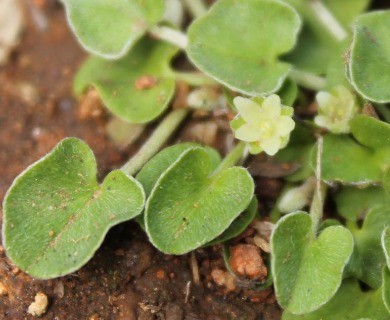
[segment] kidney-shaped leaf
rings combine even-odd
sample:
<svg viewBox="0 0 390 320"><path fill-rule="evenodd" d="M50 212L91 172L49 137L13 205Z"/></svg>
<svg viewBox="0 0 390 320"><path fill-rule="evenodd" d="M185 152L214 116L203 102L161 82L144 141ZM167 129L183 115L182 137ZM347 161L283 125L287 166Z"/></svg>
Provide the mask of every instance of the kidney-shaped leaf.
<svg viewBox="0 0 390 320"><path fill-rule="evenodd" d="M116 59L124 56L130 48L146 31L151 26L158 22L162 17L164 10L164 4L162 0L75 0L61 0L65 6L69 24L78 39L85 49L92 53L108 59Z"/></svg>
<svg viewBox="0 0 390 320"><path fill-rule="evenodd" d="M124 120L135 123L144 123L154 119L165 110L173 95L175 87L175 82L174 78L170 76L170 69L169 64L177 49L168 43L155 41L146 37L137 43L135 47L122 59L114 61L109 61L96 57L91 57L82 67L75 78L74 87L74 91L79 96L89 85L93 85L98 91L106 107L113 113Z"/></svg>
<svg viewBox="0 0 390 320"><path fill-rule="evenodd" d="M352 278L344 280L340 288L334 297L326 304L318 310L308 314L302 315L293 315L287 311L283 313L282 320L365 320L388 320L389 316L381 299L381 290L364 292L360 287L359 282Z"/></svg>
<svg viewBox="0 0 390 320"><path fill-rule="evenodd" d="M231 89L248 95L257 96L277 91L281 86L290 69L290 65L279 61L278 56L291 50L294 46L301 25L299 16L292 7L277 1L265 0L248 0L244 1L226 0L219 0L212 8L209 13L194 22L190 27L188 32L189 40L187 51L190 60L201 70Z"/></svg>
<svg viewBox="0 0 390 320"><path fill-rule="evenodd" d="M145 225L150 241L161 251L172 254L183 254L203 245L220 235L248 206L253 195L254 187L253 180L245 168L235 167L213 173L212 161L208 152L201 148L191 148L182 154L172 166L162 174L153 189L147 202L145 213Z"/></svg>
<svg viewBox="0 0 390 320"><path fill-rule="evenodd" d="M357 18L354 28L354 39L351 46L349 66L349 74L351 83L360 94L369 100L377 102L390 102L390 93L388 86L390 79L390 41L389 37L390 21L390 11L378 11L363 15Z"/></svg>
<svg viewBox="0 0 390 320"><path fill-rule="evenodd" d="M243 233L249 225L254 219L257 213L258 205L258 201L254 195L248 207L245 211L241 213L221 235L205 245L210 246L218 244L223 243L236 237Z"/></svg>
<svg viewBox="0 0 390 320"><path fill-rule="evenodd" d="M306 212L296 212L287 215L278 221L271 238L272 270L277 300L283 308L294 314L303 314L311 312L319 308L330 300L338 289L342 281L343 270L353 252L353 239L351 233L342 226L332 226L323 230L316 239L313 234L311 218Z"/></svg>
<svg viewBox="0 0 390 320"><path fill-rule="evenodd" d="M68 138L59 143L52 152L28 168L16 179L6 195L4 202L3 229L3 243L10 258L19 268L37 278L51 278L61 276L77 270L89 260L100 245L109 228L123 221L131 219L141 213L144 203L144 193L142 187L134 178L126 176L122 171L117 170L109 173L100 186L96 180L96 161L90 148L83 141L73 138Z"/></svg>

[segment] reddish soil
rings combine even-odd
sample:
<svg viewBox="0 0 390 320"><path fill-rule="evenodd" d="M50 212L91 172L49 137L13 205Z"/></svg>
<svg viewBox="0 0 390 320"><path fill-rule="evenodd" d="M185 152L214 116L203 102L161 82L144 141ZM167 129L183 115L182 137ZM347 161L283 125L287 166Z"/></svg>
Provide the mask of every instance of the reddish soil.
<svg viewBox="0 0 390 320"><path fill-rule="evenodd" d="M86 319L93 320L102 319L166 319L170 320L191 319L280 319L280 311L271 290L259 291L238 289L229 293L212 280L211 271L216 268L224 268L220 247L197 250L194 254L199 266L200 283L196 285L190 265L191 254L178 257L161 254L150 245L140 228L133 221L119 225L110 231L103 245L92 260L78 272L62 278L46 281L35 280L19 270L7 259L4 250L0 247L0 280L7 289L8 293L0 297L0 319L34 319L26 310L38 292L44 292L49 298L49 307L42 319L75 320ZM62 8L52 0L42 8L49 21L48 31L39 31L26 13L27 25L20 44L9 63L0 70L0 199L2 200L13 179L27 166L46 154L58 141L67 136L80 137L90 145L96 156L101 176L124 162L132 151L122 152L106 137L105 126L107 115L92 116L80 121L79 104L71 95L71 82L75 71L85 56L71 35L65 22ZM276 191L281 185L275 180L257 182L271 185ZM274 193L259 196L272 200ZM34 1L39 5L46 1Z"/></svg>

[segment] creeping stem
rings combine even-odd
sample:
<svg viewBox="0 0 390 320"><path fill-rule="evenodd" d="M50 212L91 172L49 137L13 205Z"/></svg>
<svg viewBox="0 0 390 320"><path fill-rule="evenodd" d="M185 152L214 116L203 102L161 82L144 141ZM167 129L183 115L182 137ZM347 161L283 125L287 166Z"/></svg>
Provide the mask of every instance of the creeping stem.
<svg viewBox="0 0 390 320"><path fill-rule="evenodd" d="M320 91L325 89L326 83L326 79L320 76L307 72L299 70L294 68L290 70L289 77L293 80L299 85L308 89L310 89L316 91Z"/></svg>
<svg viewBox="0 0 390 320"><path fill-rule="evenodd" d="M319 0L309 0L309 6L314 15L317 17L323 28L327 30L331 34L335 40L339 42L345 39L349 35L344 28L327 7Z"/></svg>
<svg viewBox="0 0 390 320"><path fill-rule="evenodd" d="M168 114L154 131L150 137L144 145L140 149L121 169L124 172L128 175L134 175L142 168L144 164L154 156L167 141L189 113L189 109L180 109L172 111Z"/></svg>
<svg viewBox="0 0 390 320"><path fill-rule="evenodd" d="M188 38L186 34L178 30L169 27L163 26L154 26L149 29L149 34L153 37L157 39L163 40L172 44L182 49L183 51L187 46L188 42Z"/></svg>
<svg viewBox="0 0 390 320"><path fill-rule="evenodd" d="M322 164L323 142L323 137L319 135L318 139L317 148L316 171L316 187L315 191L310 210L310 213L312 221L312 228L314 236L316 236L318 228L322 218L323 214L323 206L325 191L325 187L322 183Z"/></svg>

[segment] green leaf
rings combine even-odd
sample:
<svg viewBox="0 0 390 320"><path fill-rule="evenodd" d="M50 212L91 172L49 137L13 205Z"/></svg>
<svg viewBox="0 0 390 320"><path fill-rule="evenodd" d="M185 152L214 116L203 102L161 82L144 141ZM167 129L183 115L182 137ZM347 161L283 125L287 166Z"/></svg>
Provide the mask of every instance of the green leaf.
<svg viewBox="0 0 390 320"><path fill-rule="evenodd" d="M287 311L283 313L282 320L360 320L364 319L381 320L388 320L389 316L382 301L381 294L381 290L371 291L365 292L361 290L358 281L352 278L344 280L344 281L336 295L325 305L316 311L308 314L299 316L291 314Z"/></svg>
<svg viewBox="0 0 390 320"><path fill-rule="evenodd" d="M59 143L52 152L28 168L15 179L4 200L3 231L3 244L10 259L21 269L36 278L48 279L68 274L78 269L88 261L101 244L109 228L119 223L132 218L141 213L145 199L143 189L135 179L127 176L121 171L117 170L108 174L100 186L96 180L97 171L95 157L86 143L74 138L68 138Z"/></svg>
<svg viewBox="0 0 390 320"><path fill-rule="evenodd" d="M341 191L336 194L335 199L337 206L337 210L340 215L346 219L350 221L355 221L364 218L371 208L385 203L386 199L386 195L383 188L373 186L365 188L360 188L344 186Z"/></svg>
<svg viewBox="0 0 390 320"><path fill-rule="evenodd" d="M388 31L390 28L390 11L377 11L365 14L357 18L354 28L354 39L352 43L350 52L349 71L350 81L357 91L366 99L377 102L390 102L390 92L387 87L390 81L390 40L388 36Z"/></svg>
<svg viewBox="0 0 390 320"><path fill-rule="evenodd" d="M161 114L167 107L174 93L175 87L175 81L171 74L169 62L178 50L168 43L156 41L145 37L137 43L135 47L122 59L114 61L109 61L96 57L91 57L82 67L76 76L74 83L74 90L77 95L81 94L87 89L89 85L93 85L97 90L107 108L113 113L124 120L135 123L144 123L152 120ZM146 82L143 88L142 82Z"/></svg>
<svg viewBox="0 0 390 320"><path fill-rule="evenodd" d="M340 182L344 184L360 185L364 186L381 182L383 173L382 167L385 161L385 157L380 150L377 152L370 148L360 145L356 141L345 135L339 135L327 134L324 138L322 165L322 176L324 181L329 182ZM312 168L315 168L316 162L316 152L312 152L311 163Z"/></svg>
<svg viewBox="0 0 390 320"><path fill-rule="evenodd" d="M291 79L287 79L284 83L280 89L277 94L279 95L281 99L282 105L287 106L292 106L297 98L298 94L298 87L296 83L292 80Z"/></svg>
<svg viewBox="0 0 390 320"><path fill-rule="evenodd" d="M331 226L322 231L317 238L314 237L311 218L306 212L295 212L285 216L278 221L271 238L271 246L272 258L271 262L277 300L283 308L294 314L303 314L311 312L319 308L330 300L338 289L342 281L343 270L353 252L353 239L351 233L342 226Z"/></svg>
<svg viewBox="0 0 390 320"><path fill-rule="evenodd" d="M382 233L385 228L390 226L390 207L385 205L374 207L370 212L369 212L365 220L361 229L353 228L351 229L355 242L355 249L347 268L347 274L352 275L373 288L379 288L382 282L382 269L386 264L386 260L385 255L382 249L382 243L381 241Z"/></svg>
<svg viewBox="0 0 390 320"><path fill-rule="evenodd" d="M252 96L261 96L267 93L276 92L282 85L290 69L290 65L278 60L279 56L289 51L294 47L301 23L298 15L292 7L277 1L265 0L248 0L244 1L226 0L217 1L208 13L194 22L188 30L189 42L186 51L191 61L202 71L233 90Z"/></svg>
<svg viewBox="0 0 390 320"><path fill-rule="evenodd" d="M161 251L172 254L183 254L205 244L220 235L248 206L253 195L254 187L253 180L245 168L235 167L213 173L213 162L208 152L201 148L191 148L182 154L161 176L154 187L147 202L145 212L145 220L146 228L150 241Z"/></svg>
<svg viewBox="0 0 390 320"><path fill-rule="evenodd" d="M390 227L386 227L382 234L381 241L382 248L385 254L387 265L389 269L390 267Z"/></svg>
<svg viewBox="0 0 390 320"><path fill-rule="evenodd" d="M375 149L390 148L390 124L365 115L357 115L351 120L350 124L352 133L357 140L362 144L366 146L371 147ZM390 166L390 162L389 160L388 166Z"/></svg>
<svg viewBox="0 0 390 320"><path fill-rule="evenodd" d="M330 91L337 87L341 85L342 86L348 89L352 92L354 91L349 81L346 71L346 59L350 45L351 41L351 37L347 37L344 41L339 44L337 50L333 50L334 52L329 56L330 60L327 66L326 71L326 91Z"/></svg>
<svg viewBox="0 0 390 320"><path fill-rule="evenodd" d="M383 278L382 295L383 301L386 307L388 312L390 313L390 272L388 267L385 267L383 270Z"/></svg>
<svg viewBox="0 0 390 320"><path fill-rule="evenodd" d="M320 22L307 0L282 0L293 6L299 13L304 20L303 30L299 36L298 43L292 52L286 56L286 60L291 63L296 67L305 71L317 74L323 74L327 72L329 66L332 62L333 57L337 55L341 58L341 54L339 51L339 43ZM365 11L370 1L368 0L323 0L322 2L329 10L341 25L348 30L353 19L359 14ZM337 83L330 87L342 84L343 83Z"/></svg>
<svg viewBox="0 0 390 320"><path fill-rule="evenodd" d="M258 211L258 202L255 196L254 196L251 201L247 209L236 218L229 227L228 229L223 232L220 236L205 245L210 246L218 244L223 243L236 237L243 233L251 222L252 222L256 215Z"/></svg>
<svg viewBox="0 0 390 320"><path fill-rule="evenodd" d="M143 185L146 195L148 196L152 190L157 181L160 177L172 164L176 162L180 155L186 151L195 147L203 148L209 154L211 162L211 166L214 170L217 167L221 160L219 153L215 149L208 147L204 147L199 144L195 143L181 143L168 147L161 151L145 164L141 171L137 174L136 179Z"/></svg>
<svg viewBox="0 0 390 320"><path fill-rule="evenodd" d="M103 0L61 0L65 6L69 24L82 46L91 53L109 59L117 59L125 55L141 36L144 35L148 28L154 25L162 18L164 10L164 2L160 0L113 0L109 1Z"/></svg>

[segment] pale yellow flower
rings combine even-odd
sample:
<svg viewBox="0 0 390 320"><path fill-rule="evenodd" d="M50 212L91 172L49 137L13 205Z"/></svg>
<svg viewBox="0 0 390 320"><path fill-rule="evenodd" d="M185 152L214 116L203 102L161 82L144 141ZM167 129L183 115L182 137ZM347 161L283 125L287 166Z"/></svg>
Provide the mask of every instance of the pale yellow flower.
<svg viewBox="0 0 390 320"><path fill-rule="evenodd" d="M334 133L346 133L350 132L349 121L358 113L358 106L356 98L348 89L342 86L338 86L329 92L322 91L317 93L316 100L319 107L318 110L318 114L315 118L314 121L318 126L323 127Z"/></svg>
<svg viewBox="0 0 390 320"><path fill-rule="evenodd" d="M236 117L231 122L231 126L237 139L244 141L249 143L249 149L252 154L257 154L263 151L269 155L273 155L286 146L291 132L296 125L292 119L293 110L289 107L282 106L279 95L273 94L265 98L248 99L241 97L236 97L233 102L237 109L238 113Z"/></svg>

